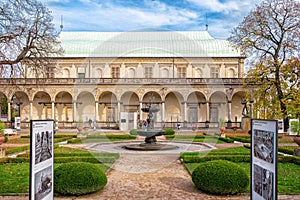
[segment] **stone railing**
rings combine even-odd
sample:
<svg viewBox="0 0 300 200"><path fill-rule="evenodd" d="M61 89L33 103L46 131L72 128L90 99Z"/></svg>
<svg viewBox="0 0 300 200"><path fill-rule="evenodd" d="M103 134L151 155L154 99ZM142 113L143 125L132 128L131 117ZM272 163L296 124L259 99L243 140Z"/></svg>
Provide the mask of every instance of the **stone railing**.
<svg viewBox="0 0 300 200"><path fill-rule="evenodd" d="M146 84L165 84L163 85L173 84L178 85L176 84L200 85L213 84L236 85L240 85L243 83L243 79L239 78L168 78L110 78L0 78L0 85L30 85L34 84L41 85L39 84L54 85L60 84L69 85L74 85L78 84L83 85L87 84L98 85L120 84L125 85L133 85L137 84L141 85ZM247 80L244 79L244 82L247 82Z"/></svg>

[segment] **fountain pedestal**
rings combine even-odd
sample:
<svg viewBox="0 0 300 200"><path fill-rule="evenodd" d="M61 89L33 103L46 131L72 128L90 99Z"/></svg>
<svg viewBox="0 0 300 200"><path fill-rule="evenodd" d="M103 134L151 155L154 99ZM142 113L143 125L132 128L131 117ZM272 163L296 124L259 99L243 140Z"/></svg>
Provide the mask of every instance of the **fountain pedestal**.
<svg viewBox="0 0 300 200"><path fill-rule="evenodd" d="M161 144L157 143L156 136L160 136L163 135L164 131L162 130L155 130L154 127L154 114L152 113L155 113L159 111L159 109L155 108L151 108L151 103L149 108L142 108L142 111L145 112L149 113L147 121L148 121L148 125L147 130L138 130L137 133L140 136L144 136L145 138L145 143L137 144L133 144L124 146L124 148L131 150L147 151L160 150L166 150L175 149L179 147L173 145Z"/></svg>

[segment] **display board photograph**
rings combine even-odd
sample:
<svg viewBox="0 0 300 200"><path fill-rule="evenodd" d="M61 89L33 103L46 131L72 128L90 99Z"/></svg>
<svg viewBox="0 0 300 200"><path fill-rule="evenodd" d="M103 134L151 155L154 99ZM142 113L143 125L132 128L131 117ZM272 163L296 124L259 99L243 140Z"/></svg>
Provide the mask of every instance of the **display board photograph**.
<svg viewBox="0 0 300 200"><path fill-rule="evenodd" d="M278 143L277 139L278 135L278 124L277 120L268 120L252 119L251 126L251 189L251 199L262 200L273 200L277 199L277 161Z"/></svg>
<svg viewBox="0 0 300 200"><path fill-rule="evenodd" d="M54 127L54 120L31 120L31 140L30 144L31 146L30 151L31 155L30 162L30 199L35 200L44 200L53 199L53 163L54 159L53 157L54 153L53 149Z"/></svg>

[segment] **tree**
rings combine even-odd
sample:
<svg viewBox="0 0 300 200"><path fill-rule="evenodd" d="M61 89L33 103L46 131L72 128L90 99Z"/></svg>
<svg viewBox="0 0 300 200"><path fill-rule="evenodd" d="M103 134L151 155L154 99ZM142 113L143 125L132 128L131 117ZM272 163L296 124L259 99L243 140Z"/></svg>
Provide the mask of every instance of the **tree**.
<svg viewBox="0 0 300 200"><path fill-rule="evenodd" d="M58 34L55 29L52 23L53 18L52 18L51 13L42 3L35 0L4 0L0 5L0 76L5 77L14 77L25 76L26 70L31 70L36 76L47 75L53 64L50 58L54 56L62 53L62 49L60 43L57 39ZM25 69L20 66L27 66Z"/></svg>
<svg viewBox="0 0 300 200"><path fill-rule="evenodd" d="M300 60L299 53L300 31L300 5L298 1L294 0L266 0L261 3L251 12L244 19L233 31L229 39L233 43L240 48L244 55L248 57L250 68L247 76L252 83L260 83L259 87L255 87L252 96L255 100L255 106L258 107L264 105L265 111L269 110L268 116L274 118L282 117L284 120L285 132L288 128L288 112L290 105L299 106L299 77L299 64Z"/></svg>

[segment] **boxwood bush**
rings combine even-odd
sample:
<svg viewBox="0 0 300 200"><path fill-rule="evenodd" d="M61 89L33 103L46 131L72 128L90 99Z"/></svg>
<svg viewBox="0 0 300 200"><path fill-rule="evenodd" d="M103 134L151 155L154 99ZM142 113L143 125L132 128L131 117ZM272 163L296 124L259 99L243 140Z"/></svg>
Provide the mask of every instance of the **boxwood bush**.
<svg viewBox="0 0 300 200"><path fill-rule="evenodd" d="M82 162L74 162L70 163L66 163L54 169L54 191L63 195L73 195L77 196L95 192L103 188L107 183L107 178L106 176L99 166L94 164Z"/></svg>
<svg viewBox="0 0 300 200"><path fill-rule="evenodd" d="M129 133L131 134L129 135L137 135L137 129L131 129Z"/></svg>
<svg viewBox="0 0 300 200"><path fill-rule="evenodd" d="M176 132L172 129L166 128L164 131L164 135L174 135L175 133Z"/></svg>
<svg viewBox="0 0 300 200"><path fill-rule="evenodd" d="M232 162L223 160L217 160L213 161L210 161L202 163L193 171L192 176L192 180L197 188L205 192L212 194L222 195L231 194L235 194L243 192L246 190L249 184L249 178L245 170L236 164Z"/></svg>

